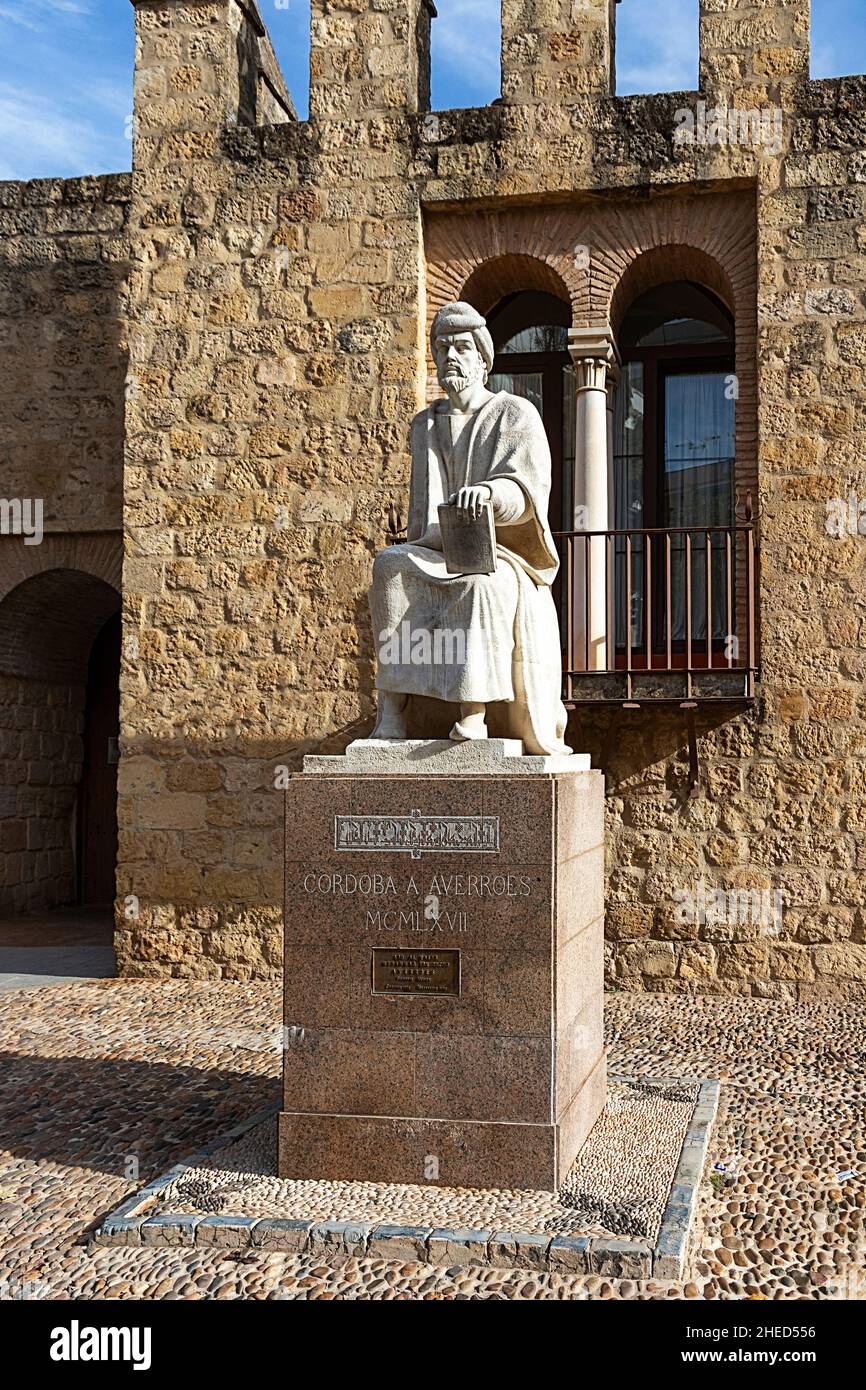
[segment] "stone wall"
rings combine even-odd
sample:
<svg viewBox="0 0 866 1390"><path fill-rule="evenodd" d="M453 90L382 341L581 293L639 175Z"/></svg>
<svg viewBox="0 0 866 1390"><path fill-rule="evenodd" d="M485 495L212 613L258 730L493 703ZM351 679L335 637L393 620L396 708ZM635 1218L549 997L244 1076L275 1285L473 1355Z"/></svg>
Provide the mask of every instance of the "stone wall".
<svg viewBox="0 0 866 1390"><path fill-rule="evenodd" d="M232 4L139 6L138 120L132 217L139 248L131 345L137 391L127 402L125 626L120 793L121 859L119 892L140 898L141 917L124 920L118 944L120 966L132 972L249 976L280 969L281 834L274 768L327 736L360 728L371 707L371 641L365 630L364 578L385 531L383 490L406 477L405 421L416 407L420 336L420 214L392 150L406 126L400 116L367 117L353 128L288 124L276 129L214 125L194 98L149 96L176 87L180 70L194 92L221 88L234 50L216 41L234 24ZM328 74L321 74L318 99L327 105ZM396 39L389 21L381 45Z"/></svg>
<svg viewBox="0 0 866 1390"><path fill-rule="evenodd" d="M537 103L564 111L578 103L580 97L595 93L612 94L615 88L615 17L617 0L526 0L502 0L502 95L506 101L527 106Z"/></svg>
<svg viewBox="0 0 866 1390"><path fill-rule="evenodd" d="M671 197L743 197L753 211L743 249L757 281L756 421L761 538L762 691L754 710L698 716L704 794L688 797L684 725L678 712L625 714L612 743L605 738L613 713L584 717L574 739L599 756L607 741L610 976L625 987L783 996L862 992L866 978L861 797L864 781L862 538L826 536L825 500L866 490L858 448L864 407L863 79L809 83L807 3L702 3L702 93L611 98L608 7L588 1L580 26L555 4L506 5L504 100L484 110L424 112L426 27L419 0L314 0L311 119L267 128L243 101L237 38L251 11L232 0L144 0L137 6L136 143L130 230L135 247L127 409L125 623L120 891L138 899L138 917L121 916L119 962L127 973L246 977L279 972L280 810L273 772L314 747L338 748L371 725L371 650L364 596L388 501L406 499L408 419L424 395L426 326L437 220L448 216L496 250L503 226L520 206L560 226L592 200L610 227L625 226L638 199L646 226L669 216ZM783 113L781 149L676 145L677 113L704 99ZM701 888L783 893L784 915L772 924L679 922L674 895ZM574 322L598 322L599 262L571 288ZM683 222L675 219L657 244L672 247L670 267L682 265ZM612 243L610 305L628 287Z"/></svg>
<svg viewBox="0 0 866 1390"><path fill-rule="evenodd" d="M120 531L121 521L124 391L127 367L125 334L126 282L130 250L125 228L131 189L128 174L78 179L0 183L0 470L2 497L43 498L45 531ZM0 536L0 546L10 545L10 538Z"/></svg>
<svg viewBox="0 0 866 1390"><path fill-rule="evenodd" d="M125 318L130 249L126 228L131 184L129 174L79 179L0 183L0 497L42 503L44 538L40 544L27 544L20 534L0 534L0 913L34 911L76 899L76 816L83 755L82 738L88 652L99 625L117 606L122 517L124 396L127 371Z"/></svg>

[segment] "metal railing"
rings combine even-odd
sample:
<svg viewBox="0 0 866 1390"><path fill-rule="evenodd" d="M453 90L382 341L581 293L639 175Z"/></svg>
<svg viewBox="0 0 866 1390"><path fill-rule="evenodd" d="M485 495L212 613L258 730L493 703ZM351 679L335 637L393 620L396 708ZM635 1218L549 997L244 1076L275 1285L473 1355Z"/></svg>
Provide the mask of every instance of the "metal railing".
<svg viewBox="0 0 866 1390"><path fill-rule="evenodd" d="M555 536L562 563L556 589L562 631L565 703L754 699L758 668L757 595L757 546L753 523L731 525L559 533Z"/></svg>

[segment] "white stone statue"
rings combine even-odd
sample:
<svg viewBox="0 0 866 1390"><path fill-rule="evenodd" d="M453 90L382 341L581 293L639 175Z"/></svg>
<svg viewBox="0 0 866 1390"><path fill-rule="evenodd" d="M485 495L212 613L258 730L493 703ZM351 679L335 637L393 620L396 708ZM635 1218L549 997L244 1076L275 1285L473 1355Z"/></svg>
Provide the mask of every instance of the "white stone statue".
<svg viewBox="0 0 866 1390"><path fill-rule="evenodd" d="M526 755L565 754L566 713L561 700L562 663L559 625L550 587L558 571L558 558L547 520L552 461L542 420L532 403L507 392L491 393L486 385L495 354L485 320L469 303L453 303L441 308L432 325L431 346L445 397L418 414L412 424L412 468L407 542L387 548L375 558L369 600L378 652L378 716L373 739L402 740L418 735L412 696L445 702L443 734L453 719L450 738L459 741L497 736L522 740ZM446 569L438 510L447 501L467 518L479 517L488 500L492 505L495 534L495 569L493 573L453 574Z"/></svg>

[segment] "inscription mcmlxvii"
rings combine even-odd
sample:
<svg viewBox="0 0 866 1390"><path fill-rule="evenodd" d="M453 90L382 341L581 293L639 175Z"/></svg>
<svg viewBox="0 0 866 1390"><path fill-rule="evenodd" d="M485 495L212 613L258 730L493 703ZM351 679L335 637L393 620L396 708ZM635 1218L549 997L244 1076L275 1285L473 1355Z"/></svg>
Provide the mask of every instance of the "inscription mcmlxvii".
<svg viewBox="0 0 866 1390"><path fill-rule="evenodd" d="M460 951L455 949L391 948L372 948L372 994L395 994L460 996Z"/></svg>
<svg viewBox="0 0 866 1390"><path fill-rule="evenodd" d="M362 852L406 852L418 860L424 852L498 853L500 845L500 817L479 815L457 816L427 816L414 809L410 815L357 815L335 816L335 848L339 851Z"/></svg>

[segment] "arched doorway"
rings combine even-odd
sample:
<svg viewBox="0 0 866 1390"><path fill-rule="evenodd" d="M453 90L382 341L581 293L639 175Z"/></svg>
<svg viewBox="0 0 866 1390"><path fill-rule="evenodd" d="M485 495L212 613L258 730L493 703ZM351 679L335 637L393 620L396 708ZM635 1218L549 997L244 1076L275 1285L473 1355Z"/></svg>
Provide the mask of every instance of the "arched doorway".
<svg viewBox="0 0 866 1390"><path fill-rule="evenodd" d="M113 898L116 855L116 794L114 761L118 730L118 699L120 650L119 593L105 581L77 570L50 569L22 581L0 603L0 695L10 739L6 746L4 789L0 803L0 911L5 917L83 902L110 902Z"/></svg>

